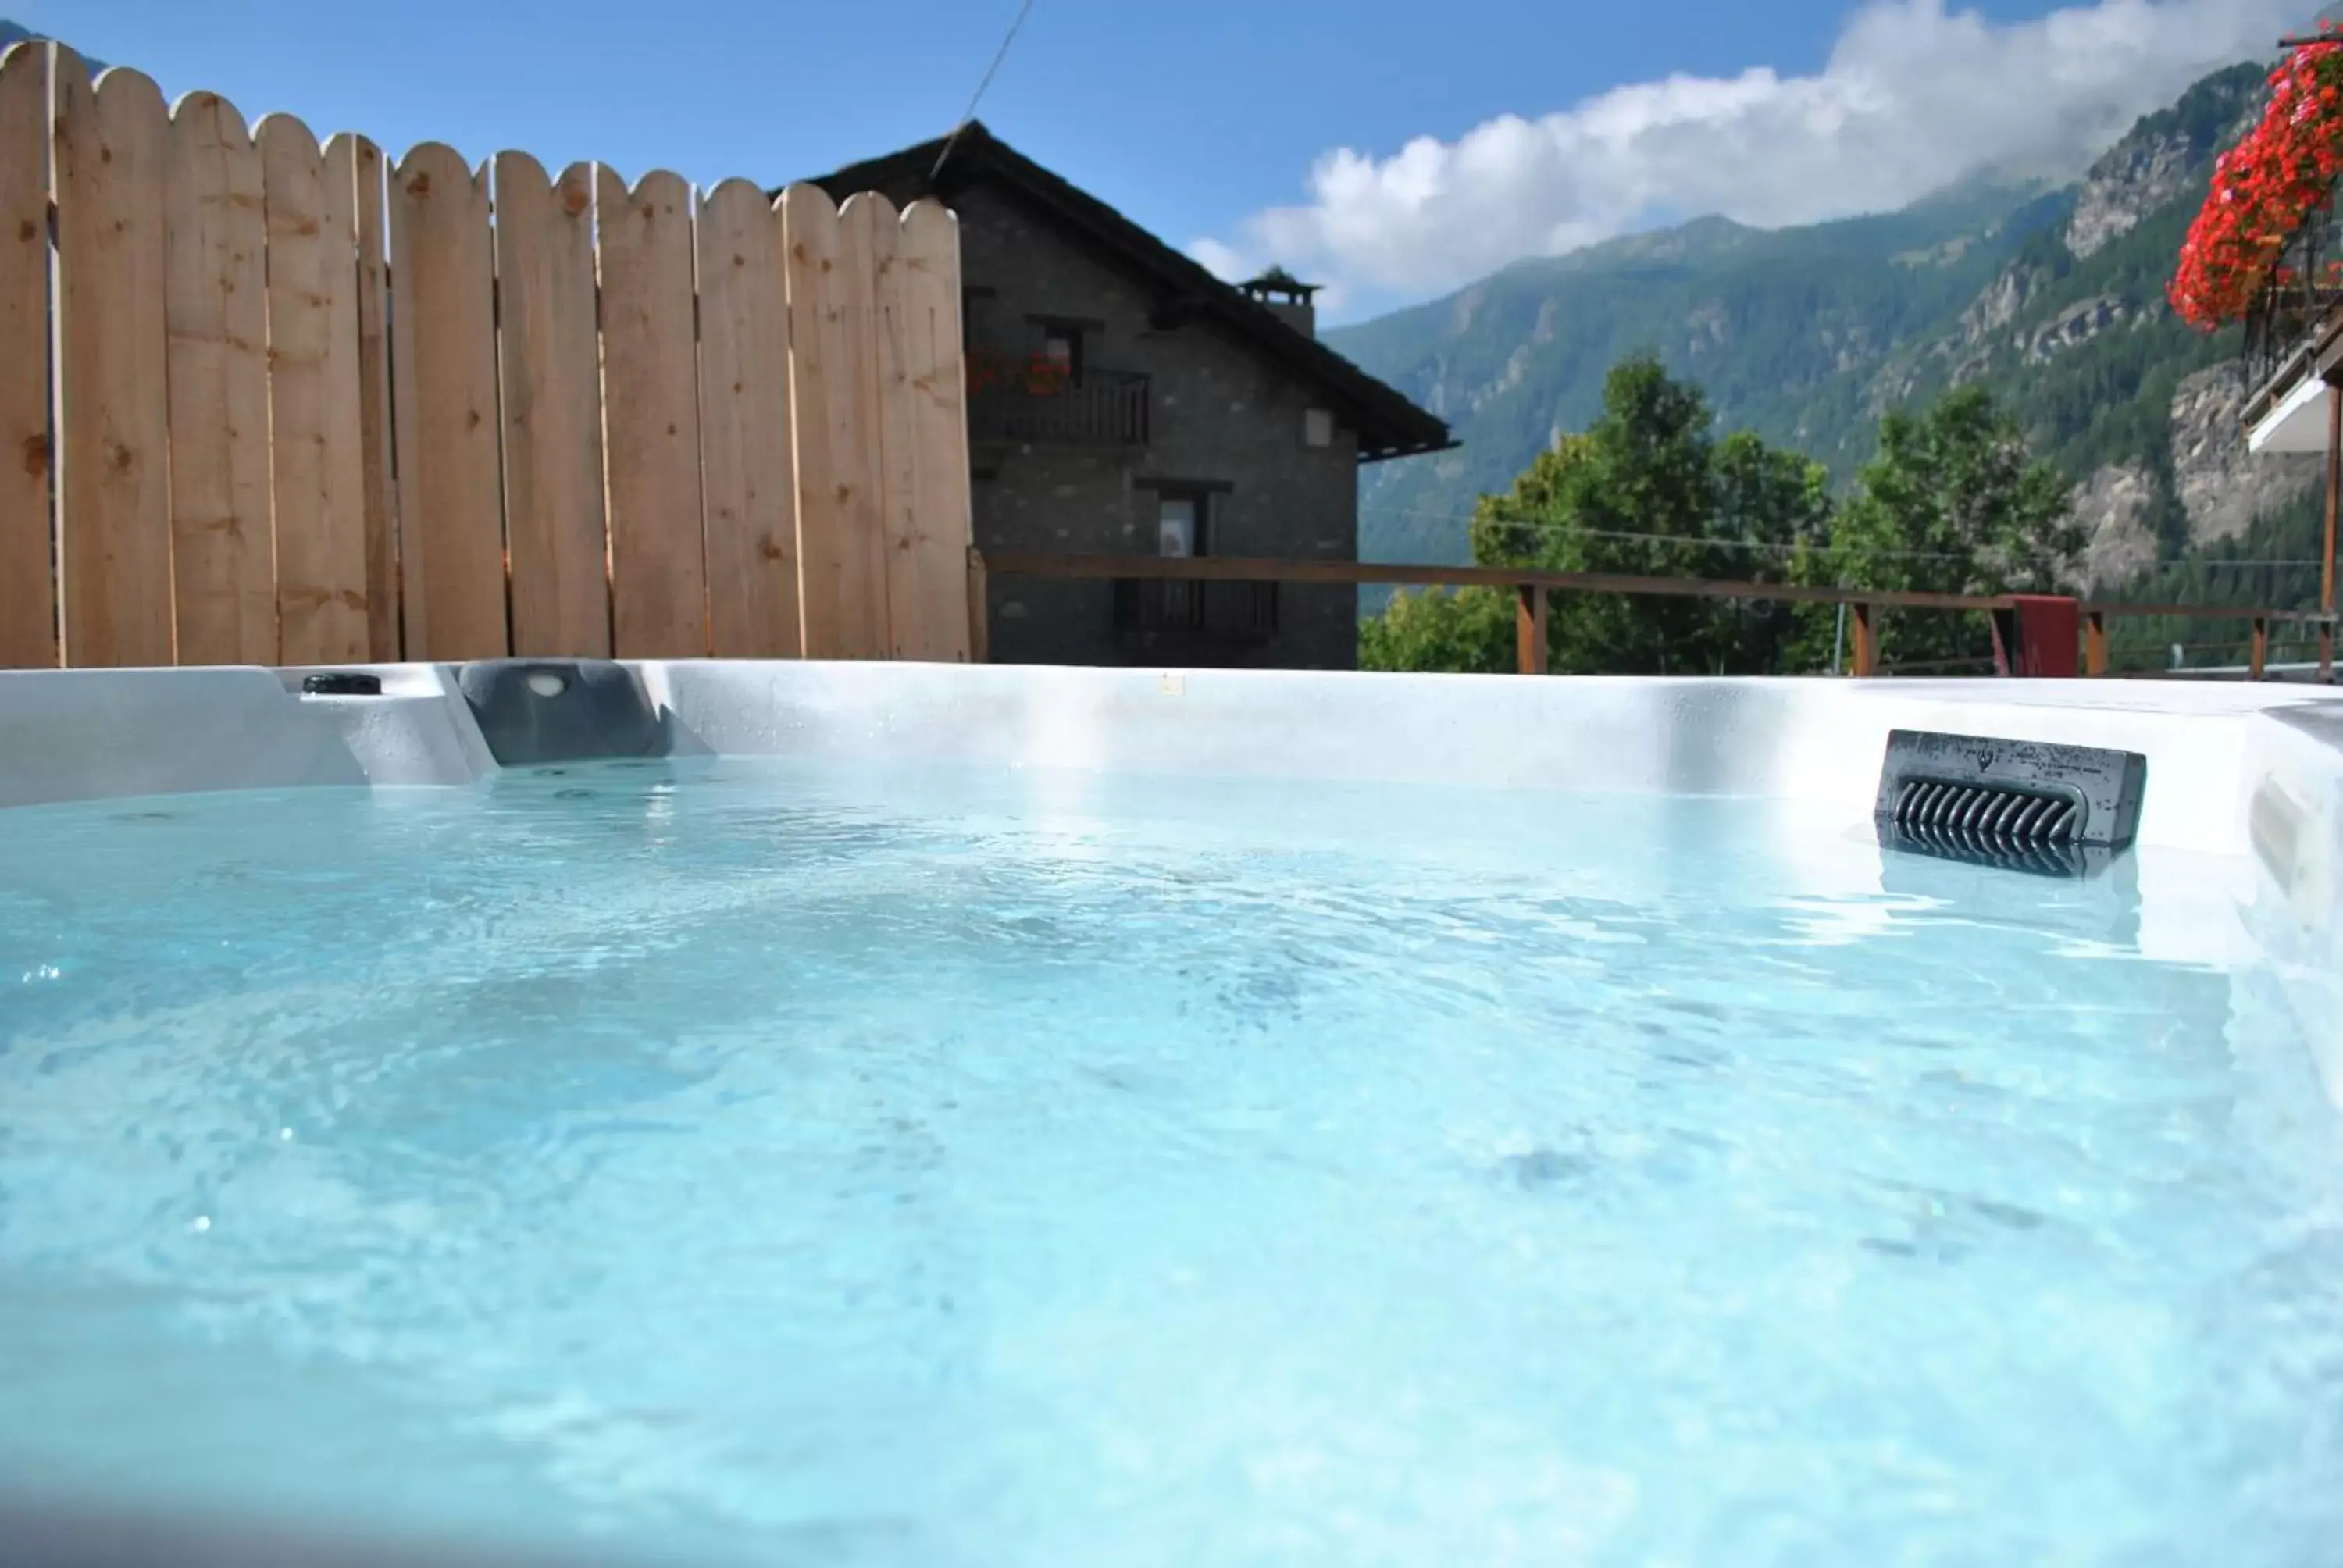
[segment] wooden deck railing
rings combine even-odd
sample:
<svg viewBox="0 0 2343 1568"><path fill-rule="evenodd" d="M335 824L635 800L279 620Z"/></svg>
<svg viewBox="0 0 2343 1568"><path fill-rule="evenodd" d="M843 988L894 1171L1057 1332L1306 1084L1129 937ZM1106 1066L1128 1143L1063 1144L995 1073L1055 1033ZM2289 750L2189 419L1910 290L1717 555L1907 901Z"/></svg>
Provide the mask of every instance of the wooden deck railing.
<svg viewBox="0 0 2343 1568"><path fill-rule="evenodd" d="M1878 618L1886 609L1987 613L2014 608L2015 598L1616 574L1326 560L970 550L970 590L978 659L984 658L986 585L990 576L1087 580L1278 583L1328 586L1478 587L1513 591L1516 599L1518 669L1524 674L1547 673L1546 620L1549 597L1556 593L1588 593L1845 605L1848 609L1851 674L1878 674ZM2081 600L2084 674L2109 675L2107 621L2127 617L2177 617L2247 621L2251 627L2249 679L2266 677L2270 627L2288 624L2315 627L2320 648L2319 679L2332 680L2335 616L2314 610Z"/></svg>

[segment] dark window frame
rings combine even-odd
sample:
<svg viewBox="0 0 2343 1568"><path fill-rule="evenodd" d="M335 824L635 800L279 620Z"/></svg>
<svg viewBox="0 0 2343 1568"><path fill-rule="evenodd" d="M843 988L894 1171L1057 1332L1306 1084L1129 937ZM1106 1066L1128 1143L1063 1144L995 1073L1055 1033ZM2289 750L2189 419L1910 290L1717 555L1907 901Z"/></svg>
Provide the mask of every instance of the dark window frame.
<svg viewBox="0 0 2343 1568"><path fill-rule="evenodd" d="M1134 478L1134 487L1153 492L1152 519L1159 554L1161 506L1166 499L1188 499L1194 508L1195 527L1190 558L1211 556L1218 508L1213 498L1230 495L1235 487L1229 481L1141 477Z"/></svg>
<svg viewBox="0 0 2343 1568"><path fill-rule="evenodd" d="M995 297L996 290L990 286L968 285L960 288L961 345L964 356L971 351L977 339L976 320L979 307Z"/></svg>
<svg viewBox="0 0 2343 1568"><path fill-rule="evenodd" d="M1079 329L1053 327L1043 327L1041 352L1045 357L1056 357L1051 352L1051 344L1062 341L1067 347L1066 360L1070 385L1080 386L1083 382L1085 367L1085 335Z"/></svg>
<svg viewBox="0 0 2343 1568"><path fill-rule="evenodd" d="M1041 354L1047 355L1052 339L1062 339L1068 346L1069 376L1071 385L1079 386L1083 383L1088 368L1089 351L1091 339L1103 333L1105 323L1099 319L1045 314L1029 314L1026 320L1041 329Z"/></svg>

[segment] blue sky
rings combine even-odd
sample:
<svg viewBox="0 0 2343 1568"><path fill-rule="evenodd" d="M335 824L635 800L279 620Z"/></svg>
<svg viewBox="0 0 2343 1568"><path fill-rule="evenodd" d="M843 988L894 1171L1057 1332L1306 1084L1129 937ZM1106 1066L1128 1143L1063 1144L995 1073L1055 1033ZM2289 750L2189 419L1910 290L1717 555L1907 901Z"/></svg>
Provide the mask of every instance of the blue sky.
<svg viewBox="0 0 2343 1568"><path fill-rule="evenodd" d="M1904 201L1977 160L2034 160L2049 146L2099 136L2290 16L2295 0L2092 0L2060 11L2041 0L1887 0L1866 10L1835 0L1677 0L1664 7L1538 1L1200 0L1160 7L1126 0L1039 0L979 114L1017 146L1224 270L1278 257L1338 284L1335 310L1348 315L1440 292L1522 255L1561 249L1684 210L1725 209L1747 222L1788 222ZM958 115L1017 8L1017 0L675 0L624 5L594 0L0 0L0 14L156 76L170 96L197 86L223 92L250 116L287 109L319 130L360 129L397 152L426 137L451 142L471 160L513 146L552 164L598 156L628 174L666 166L704 184L734 174L776 183L942 133ZM1964 112L1978 94L2008 97L2021 126L1989 105Z"/></svg>

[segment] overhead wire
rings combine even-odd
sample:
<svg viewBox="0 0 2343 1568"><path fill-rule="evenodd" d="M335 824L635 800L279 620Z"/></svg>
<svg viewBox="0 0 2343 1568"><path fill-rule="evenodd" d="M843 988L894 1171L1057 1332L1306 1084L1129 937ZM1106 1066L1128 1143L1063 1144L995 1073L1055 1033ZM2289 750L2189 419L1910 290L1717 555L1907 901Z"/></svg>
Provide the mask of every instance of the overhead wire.
<svg viewBox="0 0 2343 1568"><path fill-rule="evenodd" d="M1493 525L1547 537L1567 536L1794 555L1802 547L1794 543L1588 528L1554 519L1494 519ZM2226 560L2173 556L2156 558L2140 565L2140 571L2183 564L2224 568L2234 567L2276 568L2319 566L2318 558L2275 558ZM1375 508L1370 502L1362 512L1470 526L1480 518L1425 508ZM1864 551L1867 557L1894 559L1956 561L1974 560L1976 553L1887 548ZM2068 559L2054 552L2039 551L2005 558L2015 563L2059 565Z"/></svg>
<svg viewBox="0 0 2343 1568"><path fill-rule="evenodd" d="M942 169L966 126L974 120L976 109L1003 62L1032 8L1034 0L1023 0L970 100L966 108L948 136L928 177L930 184Z"/></svg>

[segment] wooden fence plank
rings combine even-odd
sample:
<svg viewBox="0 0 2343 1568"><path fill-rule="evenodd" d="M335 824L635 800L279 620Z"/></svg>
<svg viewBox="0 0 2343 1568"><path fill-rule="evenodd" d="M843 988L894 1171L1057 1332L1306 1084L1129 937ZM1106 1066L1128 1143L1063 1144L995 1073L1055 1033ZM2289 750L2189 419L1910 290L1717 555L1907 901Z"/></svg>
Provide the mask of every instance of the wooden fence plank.
<svg viewBox="0 0 2343 1568"><path fill-rule="evenodd" d="M166 327L166 192L171 128L161 94L150 78L122 68L110 69L95 89L80 59L60 46L55 53L55 146L58 209L60 472L65 662L75 666L164 665L173 658L167 434L167 341Z"/></svg>
<svg viewBox="0 0 2343 1568"><path fill-rule="evenodd" d="M792 407L796 420L800 560L800 614L808 658L881 658L887 645L871 302L871 231L880 198L854 198L841 214L817 186L791 186L782 195L792 319Z"/></svg>
<svg viewBox="0 0 2343 1568"><path fill-rule="evenodd" d="M698 256L700 304L700 408L706 549L713 652L719 658L795 658L803 650L799 616L796 490L790 440L787 282L779 214L760 188L731 179L703 196L699 212Z"/></svg>
<svg viewBox="0 0 2343 1568"><path fill-rule="evenodd" d="M837 578L840 571L836 538L845 527L845 508L829 434L833 394L830 346L840 337L835 308L829 304L828 280L835 270L839 240L837 208L820 186L798 183L786 187L776 205L782 216L791 333L790 383L793 462L797 485L798 547L802 655L809 658L834 658L841 642Z"/></svg>
<svg viewBox="0 0 2343 1568"><path fill-rule="evenodd" d="M608 658L611 646L592 225L594 185L590 165L572 165L555 184L533 157L509 151L494 159L499 310L498 350L504 444L505 505L510 558L513 652L521 655Z"/></svg>
<svg viewBox="0 0 2343 1568"><path fill-rule="evenodd" d="M268 260L273 477L277 530L277 597L285 663L297 664L362 661L369 656L367 572L357 348L355 150L346 138L322 151L306 125L286 116L270 116L256 132L265 176Z"/></svg>
<svg viewBox="0 0 2343 1568"><path fill-rule="evenodd" d="M830 427L839 469L845 477L850 526L843 537L842 607L850 632L845 657L883 658L889 648L886 533L877 295L880 264L891 254L900 215L886 196L866 193L850 196L840 208L839 266L832 277L837 286L843 353L831 359L833 377L845 396L831 402L832 414L848 413Z"/></svg>
<svg viewBox="0 0 2343 1568"><path fill-rule="evenodd" d="M489 212L484 183L444 144L425 143L410 150L390 183L394 411L405 652L410 659L447 660L500 657L508 651Z"/></svg>
<svg viewBox="0 0 2343 1568"><path fill-rule="evenodd" d="M330 563L315 587L329 595L336 612L325 619L317 647L334 660L362 660L371 657L371 594L367 529L364 394L358 341L358 186L355 142L348 136L329 138L322 149L327 232L331 241L318 290L327 299L327 390L322 447L328 498L328 538L333 542Z"/></svg>
<svg viewBox="0 0 2343 1568"><path fill-rule="evenodd" d="M966 568L972 539L960 309L958 225L951 212L938 202L921 200L904 212L895 261L882 287L884 437L890 445L886 454L890 651L894 658L966 663L972 656Z"/></svg>
<svg viewBox="0 0 2343 1568"><path fill-rule="evenodd" d="M183 97L173 111L166 192L166 291L172 572L177 662L192 665L277 664L278 646L270 484L269 328L261 161L238 109L215 94L198 91Z"/></svg>
<svg viewBox="0 0 2343 1568"><path fill-rule="evenodd" d="M368 657L376 662L396 661L402 657L396 503L391 442L389 360L385 316L387 275L386 259L385 162L379 148L367 139L342 133L328 141L329 157L347 143L354 170L357 246L356 337Z"/></svg>
<svg viewBox="0 0 2343 1568"><path fill-rule="evenodd" d="M615 648L624 658L689 658L708 652L706 568L702 534L690 186L664 170L645 175L630 190L608 166L597 166L597 224L603 295L604 392Z"/></svg>
<svg viewBox="0 0 2343 1568"><path fill-rule="evenodd" d="M880 580L885 594L883 657L893 658L903 636L896 622L899 595L911 587L896 579L909 576L902 556L910 548L916 526L918 462L913 424L915 412L909 371L910 334L902 292L900 216L890 203L883 210L873 206L865 242L870 258L871 325L870 373L878 457L879 506L882 566ZM850 227L861 228L865 198L857 196Z"/></svg>
<svg viewBox="0 0 2343 1568"><path fill-rule="evenodd" d="M48 363L50 347L49 145L49 45L29 41L10 46L0 62L0 668L52 668L58 662L51 507Z"/></svg>

